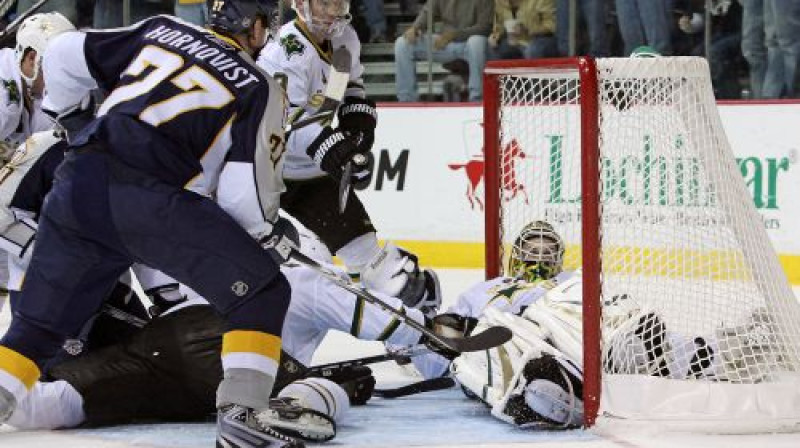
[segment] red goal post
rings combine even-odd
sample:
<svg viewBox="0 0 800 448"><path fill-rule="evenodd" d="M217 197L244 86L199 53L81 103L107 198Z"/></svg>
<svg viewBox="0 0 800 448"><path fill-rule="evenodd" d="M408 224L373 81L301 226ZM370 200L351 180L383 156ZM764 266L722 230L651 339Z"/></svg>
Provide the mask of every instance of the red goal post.
<svg viewBox="0 0 800 448"><path fill-rule="evenodd" d="M594 347L584 351L584 370L600 371L600 346L597 342L600 338L600 265L599 210L599 160L597 106L597 69L593 58L565 58L556 59L489 61L484 72L484 133L485 169L485 206L486 279L496 278L502 271L502 239L500 222L501 206L500 164L488 162L500 159L500 96L495 93L500 91L499 76L518 70L524 72L534 69L546 71L551 70L575 72L580 81L580 96L583 100L580 125L581 138L582 186L584 200L582 205L583 223L583 241L582 248L583 270L584 320L583 329L584 347ZM593 425L598 411L601 389L599 375L584 379L584 402L585 422L587 426Z"/></svg>
<svg viewBox="0 0 800 448"><path fill-rule="evenodd" d="M738 422L736 428L780 430L800 427L800 309L745 186L719 118L705 59L690 58L578 58L496 61L488 62L484 74L485 227L487 279L503 274L510 243L526 222L548 220L566 241L565 269L582 268L584 405L586 426L592 426L599 413L644 420ZM610 298L627 297L625 312Z"/></svg>

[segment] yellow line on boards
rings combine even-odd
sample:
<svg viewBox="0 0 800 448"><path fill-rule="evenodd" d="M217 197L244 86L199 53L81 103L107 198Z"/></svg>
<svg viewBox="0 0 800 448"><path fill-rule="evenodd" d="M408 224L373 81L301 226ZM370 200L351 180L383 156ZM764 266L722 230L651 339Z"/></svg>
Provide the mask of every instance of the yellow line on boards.
<svg viewBox="0 0 800 448"><path fill-rule="evenodd" d="M484 265L484 244L471 242L424 241L414 240L394 240L395 244L410 251L419 257L421 265L436 268L465 268L482 269ZM794 285L800 285L800 255L781 254L779 259L786 273L790 283Z"/></svg>

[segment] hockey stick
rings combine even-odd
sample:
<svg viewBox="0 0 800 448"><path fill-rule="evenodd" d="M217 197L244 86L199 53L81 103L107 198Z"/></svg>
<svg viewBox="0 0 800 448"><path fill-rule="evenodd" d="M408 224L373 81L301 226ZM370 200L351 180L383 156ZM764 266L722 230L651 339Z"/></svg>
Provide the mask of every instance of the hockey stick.
<svg viewBox="0 0 800 448"><path fill-rule="evenodd" d="M342 46L334 51L332 55L332 64L325 90L323 103L317 110L317 112L301 120L288 124L285 129L285 134L288 135L297 130L312 124L332 118L342 101L349 82L352 57L349 51L346 47Z"/></svg>
<svg viewBox="0 0 800 448"><path fill-rule="evenodd" d="M500 326L491 327L480 333L462 338L450 338L438 335L422 324L407 316L402 312L397 310L365 289L343 278L333 271L323 266L295 249L290 249L290 257L299 262L313 269L340 287L393 315L399 321L423 334L435 347L445 349L457 353L483 351L500 345L510 340L513 333L507 328Z"/></svg>
<svg viewBox="0 0 800 448"><path fill-rule="evenodd" d="M10 35L15 32L22 22L29 17L37 12L43 5L50 0L39 0L38 2L22 13L19 14L17 18L7 25L6 28L0 31L0 41L4 40ZM8 7L14 2L7 2L9 3Z"/></svg>
<svg viewBox="0 0 800 448"><path fill-rule="evenodd" d="M421 393L446 389L453 387L456 381L449 377L438 377L423 380L400 387L389 389L375 389L373 393L378 397L389 399L397 398Z"/></svg>
<svg viewBox="0 0 800 448"><path fill-rule="evenodd" d="M362 366L389 361L395 361L399 363L405 363L410 362L411 357L427 353L431 353L429 349L423 345L415 345L388 352L383 354L319 365L309 367L305 374L310 375L320 375L324 377L331 376L334 372L345 368Z"/></svg>

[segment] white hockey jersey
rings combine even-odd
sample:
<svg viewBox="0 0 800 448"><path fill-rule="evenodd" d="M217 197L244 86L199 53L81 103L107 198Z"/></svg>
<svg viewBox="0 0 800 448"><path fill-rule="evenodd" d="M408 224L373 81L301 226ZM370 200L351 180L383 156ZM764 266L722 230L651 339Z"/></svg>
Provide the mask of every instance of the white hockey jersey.
<svg viewBox="0 0 800 448"><path fill-rule="evenodd" d="M342 34L332 40L318 44L302 21L296 20L281 26L278 40L269 42L259 56L257 64L278 80L285 79L288 98L290 105L290 119L302 119L303 115L314 114L322 104L328 77L330 72L332 50L344 46L351 52L352 64L350 71L350 82L344 96L365 97L362 77L364 69L360 61L360 43L353 27L348 25ZM324 176L325 174L319 167L306 153L306 149L322 131L321 124L313 124L293 132L287 142L287 153L284 166L284 179L299 180Z"/></svg>
<svg viewBox="0 0 800 448"><path fill-rule="evenodd" d="M25 107L24 96L24 87L14 49L5 48L0 50L0 140L9 148L14 149L28 137L36 132L52 129L55 125L51 118L42 112L40 99L34 99L32 111Z"/></svg>
<svg viewBox="0 0 800 448"><path fill-rule="evenodd" d="M447 312L467 317L480 318L488 307L492 307L502 311L518 314L526 307L542 297L556 285L564 282L573 276L575 272L562 272L552 279L533 283L508 277L500 277L475 284L459 296L456 304L449 308Z"/></svg>

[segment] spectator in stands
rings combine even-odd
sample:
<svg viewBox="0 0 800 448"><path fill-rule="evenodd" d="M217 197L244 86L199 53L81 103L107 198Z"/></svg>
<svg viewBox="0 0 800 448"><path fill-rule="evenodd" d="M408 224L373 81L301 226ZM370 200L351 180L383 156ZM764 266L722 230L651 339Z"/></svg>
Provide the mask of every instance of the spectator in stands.
<svg viewBox="0 0 800 448"><path fill-rule="evenodd" d="M800 0L739 0L743 7L742 30L742 52L750 67L750 78L752 98L794 97L794 83L798 62L798 54L800 50Z"/></svg>
<svg viewBox="0 0 800 448"><path fill-rule="evenodd" d="M672 17L671 0L615 0L619 29L621 35L624 42L624 54L631 54L634 49L643 45L648 45L663 55L672 55L671 37Z"/></svg>
<svg viewBox="0 0 800 448"><path fill-rule="evenodd" d="M558 50L555 34L556 28L556 15L555 0L496 0L493 32L489 37L490 59L509 59L526 58L531 59L558 56Z"/></svg>
<svg viewBox="0 0 800 448"><path fill-rule="evenodd" d="M77 4L77 0L50 0L37 11L40 12L58 12L65 16L71 23L77 23L79 18ZM17 7L17 14L20 14L30 9L39 0L18 0Z"/></svg>
<svg viewBox="0 0 800 448"><path fill-rule="evenodd" d="M385 43L387 40L387 22L384 10L384 0L361 0L361 12L366 21L370 31L369 43Z"/></svg>
<svg viewBox="0 0 800 448"><path fill-rule="evenodd" d="M94 28L109 28L120 27L124 25L123 20L122 2L119 0L96 0L94 12ZM130 13L131 19L131 24L149 17L160 14L172 14L174 11L174 4L173 0L130 0L131 9Z"/></svg>
<svg viewBox="0 0 800 448"><path fill-rule="evenodd" d="M588 54L597 57L607 57L609 53L609 43L607 38L606 23L608 9L607 0L576 0L578 18L585 24L588 35L589 48ZM570 8L571 0L557 0L557 22L556 29L559 53L565 56L569 55L569 20L572 13ZM587 52L578 50L576 54L584 54ZM582 23L577 20L577 24Z"/></svg>
<svg viewBox="0 0 800 448"><path fill-rule="evenodd" d="M175 0L175 6L174 13L176 17L199 26L205 26L207 19L207 11L206 0Z"/></svg>
<svg viewBox="0 0 800 448"><path fill-rule="evenodd" d="M712 28L711 44L707 57L709 63L712 81L716 98L721 99L735 99L741 97L741 87L739 83L739 73L743 63L741 51L741 26L742 11L740 5L727 0L710 1L711 28ZM688 53L693 56L704 56L706 52L703 36L705 29L705 10L706 0L689 0L678 21L678 27L683 33L696 36Z"/></svg>
<svg viewBox="0 0 800 448"><path fill-rule="evenodd" d="M482 73L487 55L487 37L491 33L494 14L494 0L429 0L423 7L412 26L395 41L396 77L398 101L410 102L418 99L415 61L426 59L429 44L431 38L433 50L432 56L433 60L444 63L460 59L465 60L469 67L469 78L468 85L470 102L482 100ZM440 33L424 33L427 29L427 15L431 10L435 22L438 18L443 23Z"/></svg>

